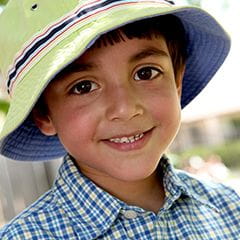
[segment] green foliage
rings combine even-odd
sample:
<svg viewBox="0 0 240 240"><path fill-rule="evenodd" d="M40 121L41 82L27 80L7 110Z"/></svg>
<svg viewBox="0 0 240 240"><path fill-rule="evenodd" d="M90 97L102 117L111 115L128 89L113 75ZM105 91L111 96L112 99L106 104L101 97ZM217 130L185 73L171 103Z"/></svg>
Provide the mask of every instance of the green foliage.
<svg viewBox="0 0 240 240"><path fill-rule="evenodd" d="M240 129L240 118L235 118L231 120L232 125L237 129Z"/></svg>
<svg viewBox="0 0 240 240"><path fill-rule="evenodd" d="M230 168L239 168L240 166L240 140L237 141L229 142L225 144L218 146L217 146L213 149L215 153L219 155L222 159L226 166Z"/></svg>
<svg viewBox="0 0 240 240"><path fill-rule="evenodd" d="M6 5L8 1L9 0L0 0L0 7L2 5Z"/></svg>
<svg viewBox="0 0 240 240"><path fill-rule="evenodd" d="M1 99L0 100L0 112L4 112L2 113L7 114L9 107L9 102L5 100Z"/></svg>
<svg viewBox="0 0 240 240"><path fill-rule="evenodd" d="M226 166L233 169L234 168L240 168L240 140L234 140L236 141L227 142L224 144L217 145L213 146L200 146L190 149L179 154L178 164L176 165L181 168L184 164L190 157L195 156L199 156L205 159L211 155L214 154L219 155Z"/></svg>

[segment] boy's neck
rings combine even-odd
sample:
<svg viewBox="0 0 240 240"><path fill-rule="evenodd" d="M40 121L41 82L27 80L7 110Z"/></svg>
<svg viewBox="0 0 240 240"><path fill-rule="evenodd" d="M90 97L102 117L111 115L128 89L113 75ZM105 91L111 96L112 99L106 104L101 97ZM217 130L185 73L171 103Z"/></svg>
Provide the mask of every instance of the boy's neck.
<svg viewBox="0 0 240 240"><path fill-rule="evenodd" d="M163 205L165 197L165 194L162 180L162 176L156 171L150 176L148 178L136 181L129 181L129 182L111 178L107 176L92 175L90 176L81 170L84 174L99 186L106 191L112 195L123 201L129 205L137 206L142 208L148 211L151 211L157 213Z"/></svg>
<svg viewBox="0 0 240 240"><path fill-rule="evenodd" d="M149 178L142 180L134 182L126 182L128 183L116 182L115 184L112 188L108 190L106 189L107 191L121 200L125 202L129 205L137 206L142 208L148 211L151 211L157 213L163 205L165 197L165 194L163 186L162 181L155 171Z"/></svg>

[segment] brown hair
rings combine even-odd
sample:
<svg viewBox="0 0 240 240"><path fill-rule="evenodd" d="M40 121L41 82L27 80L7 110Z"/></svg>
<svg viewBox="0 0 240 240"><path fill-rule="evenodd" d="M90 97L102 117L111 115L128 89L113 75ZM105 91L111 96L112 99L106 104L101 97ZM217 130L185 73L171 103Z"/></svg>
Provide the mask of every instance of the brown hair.
<svg viewBox="0 0 240 240"><path fill-rule="evenodd" d="M113 30L101 36L96 42L93 47L107 46L108 44L112 45L121 41L125 41L122 35L123 34L129 39L137 38L140 39L149 39L161 37L164 37L166 41L172 61L175 75L176 76L177 72L183 67L186 61L187 56L186 51L186 42L184 28L180 20L176 16L172 15L166 15L138 21L121 27L116 30Z"/></svg>

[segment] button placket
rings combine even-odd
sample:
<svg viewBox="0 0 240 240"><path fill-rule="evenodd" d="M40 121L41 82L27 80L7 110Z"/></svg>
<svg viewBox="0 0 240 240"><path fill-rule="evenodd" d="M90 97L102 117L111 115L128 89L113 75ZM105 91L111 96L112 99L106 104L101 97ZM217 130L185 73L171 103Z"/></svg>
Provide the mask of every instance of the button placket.
<svg viewBox="0 0 240 240"><path fill-rule="evenodd" d="M122 211L122 216L124 227L129 238L130 239L140 239L145 240L154 239L155 235L154 230L155 226L155 222L157 219L157 215L156 215L152 212L138 211L134 209L125 209L123 210Z"/></svg>
<svg viewBox="0 0 240 240"><path fill-rule="evenodd" d="M136 229L135 229L138 224L136 224L137 218L138 218L140 213L135 210L136 209L132 209L126 208L128 209L122 209L122 216L124 227L126 231L127 236L128 234L129 239L135 239Z"/></svg>

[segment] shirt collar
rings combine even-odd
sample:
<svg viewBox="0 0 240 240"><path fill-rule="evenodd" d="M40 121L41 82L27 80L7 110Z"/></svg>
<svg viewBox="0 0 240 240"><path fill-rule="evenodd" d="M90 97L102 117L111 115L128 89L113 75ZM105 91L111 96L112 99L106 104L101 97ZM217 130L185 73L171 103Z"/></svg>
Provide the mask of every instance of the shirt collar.
<svg viewBox="0 0 240 240"><path fill-rule="evenodd" d="M122 209L126 208L126 204L104 191L83 175L76 167L70 156L66 155L63 163L59 170L59 174L53 189L57 203L68 218L71 218L71 221L75 230L83 232L88 239L94 239L106 232L117 218ZM186 179L182 176L186 176L186 174L181 175L181 172L175 170L167 157L163 156L160 161L158 169L161 173L166 196L164 205L161 210L166 210L170 208L175 201L183 195L187 196L198 202L207 206L217 211L217 209L208 201L191 189L191 185L186 184Z"/></svg>
<svg viewBox="0 0 240 240"><path fill-rule="evenodd" d="M202 204L216 211L217 212L219 212L219 209L218 209L212 204L210 200L205 197L204 195L197 192L193 185L195 184L199 186L201 188L202 183L193 177L189 176L186 172L180 170L176 170L170 162L168 158L164 155L161 160L159 166L160 171L162 171L163 179L163 183L165 191L166 196L165 203L163 207L165 209L169 209L175 201L183 195L188 197L200 204ZM204 188L203 186L202 189Z"/></svg>

